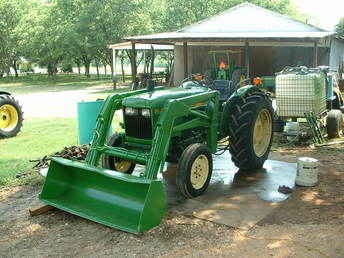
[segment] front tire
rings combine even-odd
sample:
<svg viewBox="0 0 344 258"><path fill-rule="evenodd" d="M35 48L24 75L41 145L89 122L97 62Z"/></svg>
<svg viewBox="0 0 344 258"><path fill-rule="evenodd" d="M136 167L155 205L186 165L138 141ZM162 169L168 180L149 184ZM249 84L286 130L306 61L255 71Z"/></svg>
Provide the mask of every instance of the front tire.
<svg viewBox="0 0 344 258"><path fill-rule="evenodd" d="M13 137L17 135L20 131L22 126L23 118L23 113L21 107L17 101L10 95L0 95L0 138L4 138Z"/></svg>
<svg viewBox="0 0 344 258"><path fill-rule="evenodd" d="M228 129L230 146L230 151L232 156L232 160L239 169L244 170L253 170L262 168L264 163L268 157L272 142L273 134L272 130L273 124L273 108L270 100L264 93L256 92L251 95L235 100L236 102L229 111L229 125Z"/></svg>
<svg viewBox="0 0 344 258"><path fill-rule="evenodd" d="M339 138L343 130L343 115L341 111L339 110L335 110L336 109L329 111L329 112L326 119L326 126L328 137L329 138Z"/></svg>
<svg viewBox="0 0 344 258"><path fill-rule="evenodd" d="M102 160L102 167L105 168L117 171L123 173L128 174L132 174L135 168L136 164L130 161L126 160L116 157L105 155L103 155ZM110 138L108 142L108 145L114 147L120 147L123 143L123 135L115 134L110 137Z"/></svg>
<svg viewBox="0 0 344 258"><path fill-rule="evenodd" d="M178 163L178 168L177 172L176 183L178 187L180 192L187 198L193 198L201 195L205 192L209 185L210 179L211 178L213 165L212 156L208 149L207 145L196 143L198 144L191 144L184 150Z"/></svg>

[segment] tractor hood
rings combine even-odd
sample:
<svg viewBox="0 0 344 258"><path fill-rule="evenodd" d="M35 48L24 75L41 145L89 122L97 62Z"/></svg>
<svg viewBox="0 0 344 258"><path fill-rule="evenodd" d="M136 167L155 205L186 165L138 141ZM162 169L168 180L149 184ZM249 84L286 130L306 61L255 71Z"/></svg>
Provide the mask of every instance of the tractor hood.
<svg viewBox="0 0 344 258"><path fill-rule="evenodd" d="M167 101L172 99L176 99L193 95L208 91L208 88L198 87L187 88L177 87L175 88L171 88L160 90L156 90L148 93L144 93L130 97L128 97L123 100L123 104L125 107L144 108L163 108Z"/></svg>

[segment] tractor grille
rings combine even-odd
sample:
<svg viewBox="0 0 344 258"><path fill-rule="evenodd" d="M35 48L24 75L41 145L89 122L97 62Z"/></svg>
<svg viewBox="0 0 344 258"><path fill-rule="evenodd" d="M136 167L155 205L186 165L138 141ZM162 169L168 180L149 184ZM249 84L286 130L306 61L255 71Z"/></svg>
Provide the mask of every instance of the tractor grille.
<svg viewBox="0 0 344 258"><path fill-rule="evenodd" d="M126 134L127 136L132 137L143 139L152 139L152 128L151 119L149 118L144 117L140 115L124 115L124 119Z"/></svg>

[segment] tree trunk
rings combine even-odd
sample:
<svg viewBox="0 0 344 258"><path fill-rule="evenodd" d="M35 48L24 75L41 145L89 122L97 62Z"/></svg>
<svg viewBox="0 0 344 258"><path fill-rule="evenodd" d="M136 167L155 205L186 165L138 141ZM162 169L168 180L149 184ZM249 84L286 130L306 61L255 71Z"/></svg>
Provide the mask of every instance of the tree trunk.
<svg viewBox="0 0 344 258"><path fill-rule="evenodd" d="M90 77L90 62L86 61L87 62L84 62L85 71L85 75L86 77Z"/></svg>
<svg viewBox="0 0 344 258"><path fill-rule="evenodd" d="M15 73L15 77L18 77L18 72L17 61L15 60L13 60L13 63L12 68L13 68Z"/></svg>
<svg viewBox="0 0 344 258"><path fill-rule="evenodd" d="M122 80L123 84L125 82L125 78L124 63L124 58L122 55L120 59L121 61L121 68Z"/></svg>
<svg viewBox="0 0 344 258"><path fill-rule="evenodd" d="M97 77L99 80L99 63L97 59L96 61L95 64L96 62L96 67Z"/></svg>
<svg viewBox="0 0 344 258"><path fill-rule="evenodd" d="M54 72L54 68L52 64L50 63L48 63L47 68L48 76L52 77Z"/></svg>
<svg viewBox="0 0 344 258"><path fill-rule="evenodd" d="M150 51L152 52L151 55L150 71L150 78L153 79L154 67L155 56L155 52L154 51Z"/></svg>
<svg viewBox="0 0 344 258"><path fill-rule="evenodd" d="M74 59L75 64L77 65L78 73L80 76L81 72L81 63L78 59Z"/></svg>
<svg viewBox="0 0 344 258"><path fill-rule="evenodd" d="M110 65L111 72L112 73L110 74L115 76L114 69L113 70L113 65Z"/></svg>
<svg viewBox="0 0 344 258"><path fill-rule="evenodd" d="M144 63L143 72L144 74L147 73L147 55L145 50L143 50L144 58Z"/></svg>
<svg viewBox="0 0 344 258"><path fill-rule="evenodd" d="M106 63L103 63L104 69L104 73L106 77L107 74L107 68Z"/></svg>
<svg viewBox="0 0 344 258"><path fill-rule="evenodd" d="M136 44L132 43L132 49L127 51L126 51L128 56L130 60L131 66L132 82L133 83L135 83L137 79L137 67L136 52L135 45Z"/></svg>

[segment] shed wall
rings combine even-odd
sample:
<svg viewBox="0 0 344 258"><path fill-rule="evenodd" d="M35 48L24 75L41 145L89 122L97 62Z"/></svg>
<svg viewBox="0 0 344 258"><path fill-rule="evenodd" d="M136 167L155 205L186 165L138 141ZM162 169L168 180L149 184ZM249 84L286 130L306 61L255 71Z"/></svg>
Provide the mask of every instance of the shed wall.
<svg viewBox="0 0 344 258"><path fill-rule="evenodd" d="M340 40L333 39L331 43L331 47L330 58L329 64L331 69L337 70L340 63L344 61L344 41L338 41Z"/></svg>
<svg viewBox="0 0 344 258"><path fill-rule="evenodd" d="M259 76L268 76L280 71L286 66L292 66L303 65L309 67L313 66L314 47L268 47L250 47L250 77ZM189 74L200 73L209 75L214 62L213 57L208 51L221 50L232 50L240 52L239 54L231 54L230 59L235 61L236 66L245 66L244 59L244 47L208 46L188 46L188 70ZM175 59L174 84L177 85L184 79L184 71L183 46L175 46ZM329 65L330 48L320 47L318 49L318 65ZM217 64L221 61L225 61L226 65L228 62L226 54L216 54L216 60Z"/></svg>

